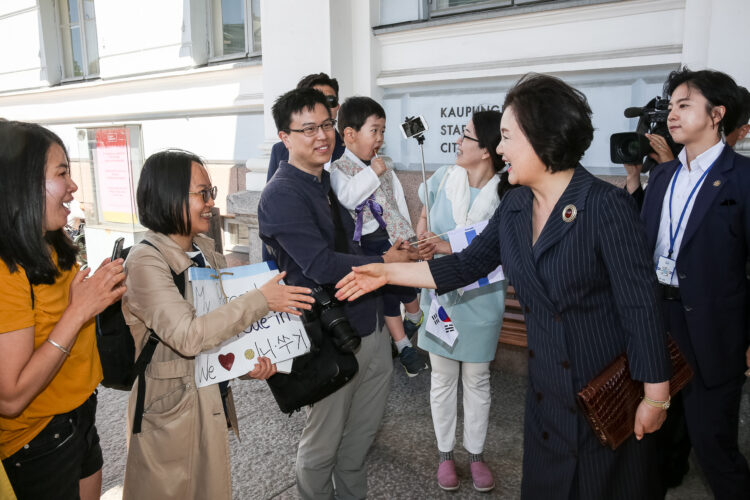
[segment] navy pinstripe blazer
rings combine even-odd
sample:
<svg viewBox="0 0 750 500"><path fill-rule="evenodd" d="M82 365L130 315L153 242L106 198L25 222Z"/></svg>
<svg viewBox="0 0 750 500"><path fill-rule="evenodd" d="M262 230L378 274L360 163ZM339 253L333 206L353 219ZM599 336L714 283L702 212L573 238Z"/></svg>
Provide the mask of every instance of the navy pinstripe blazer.
<svg viewBox="0 0 750 500"><path fill-rule="evenodd" d="M746 264L750 246L750 159L738 154L726 146L696 194L695 203L685 227L685 231L677 257L676 265L683 305L689 332L673 332L676 340L689 359L696 363L701 377L709 387L723 383L734 377L741 376L746 368L745 351L750 343L747 298ZM646 193L641 215L646 227L649 249L653 253L657 239L664 197L668 195L668 188L679 163L679 159L662 165L652 173ZM681 336L689 335L689 343Z"/></svg>
<svg viewBox="0 0 750 500"><path fill-rule="evenodd" d="M627 498L639 493L636 479L618 481L598 469L612 471L605 464L614 460L615 454L601 446L577 409L575 394L623 351L627 353L633 378L640 381L659 382L669 379L670 370L661 318L655 294L656 282L643 228L633 201L626 192L596 178L579 165L536 242L532 247L532 191L525 187L509 192L485 229L464 252L430 262L430 267L440 293L474 281L501 263L524 308L528 334L529 356L529 391L526 408L523 495L529 498L566 498L576 473L592 488L590 498L609 494L613 485L623 488L619 493L601 498ZM577 217L571 222L564 222L562 212L569 204L577 208Z"/></svg>

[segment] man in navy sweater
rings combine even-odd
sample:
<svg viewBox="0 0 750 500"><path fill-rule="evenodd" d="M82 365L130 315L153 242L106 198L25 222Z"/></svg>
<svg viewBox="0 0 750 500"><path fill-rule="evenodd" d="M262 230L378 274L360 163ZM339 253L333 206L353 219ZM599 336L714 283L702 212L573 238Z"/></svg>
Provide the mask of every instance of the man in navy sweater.
<svg viewBox="0 0 750 500"><path fill-rule="evenodd" d="M365 256L352 239L355 224L347 211L339 206L330 186L330 175L323 167L330 158L334 142L335 123L325 95L315 89L303 88L283 94L273 106L273 114L280 137L289 152L289 161L281 161L277 172L266 186L259 201L258 216L260 237L278 264L279 269L287 272L287 283L312 287L334 283L350 272L352 267L375 262L408 261L408 251L402 248L399 241L382 256ZM345 315L362 341L356 355L359 366L358 375L336 392L307 408L307 419L299 445L296 466L298 492L303 499L324 498L366 498L367 480L364 460L382 419L392 371L389 336L384 327L381 297L377 295L369 295L357 301L345 304ZM334 222L336 208L343 227ZM346 253L340 250L346 244Z"/></svg>
<svg viewBox="0 0 750 500"><path fill-rule="evenodd" d="M340 106L338 97L339 91L339 86L337 80L328 76L326 73L319 73L305 76L297 84L297 89L306 88L313 88L323 93L326 97L327 105L331 111L331 118L335 120ZM267 172L267 182L271 179L275 173L281 161L287 161L289 158L289 152L283 141L279 141L273 146ZM343 140L337 131L335 131L335 144L332 154L326 164L328 166L343 155L345 148Z"/></svg>

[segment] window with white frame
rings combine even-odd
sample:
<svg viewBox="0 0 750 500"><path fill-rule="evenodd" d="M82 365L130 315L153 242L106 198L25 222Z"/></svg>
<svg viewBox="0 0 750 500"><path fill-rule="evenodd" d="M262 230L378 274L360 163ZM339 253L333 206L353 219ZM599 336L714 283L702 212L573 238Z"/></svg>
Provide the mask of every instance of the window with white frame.
<svg viewBox="0 0 750 500"><path fill-rule="evenodd" d="M261 54L260 0L211 0L211 51L212 59L219 60L240 58Z"/></svg>
<svg viewBox="0 0 750 500"><path fill-rule="evenodd" d="M56 10L57 20L60 36L60 55L62 63L63 80L73 80L84 79L98 76L99 70L98 44L94 4L94 0L56 0Z"/></svg>
<svg viewBox="0 0 750 500"><path fill-rule="evenodd" d="M533 4L549 4L549 7L555 8L557 5L566 3L571 0L429 0L430 12L431 17L468 12L476 10L488 9L500 7L515 7L527 6Z"/></svg>

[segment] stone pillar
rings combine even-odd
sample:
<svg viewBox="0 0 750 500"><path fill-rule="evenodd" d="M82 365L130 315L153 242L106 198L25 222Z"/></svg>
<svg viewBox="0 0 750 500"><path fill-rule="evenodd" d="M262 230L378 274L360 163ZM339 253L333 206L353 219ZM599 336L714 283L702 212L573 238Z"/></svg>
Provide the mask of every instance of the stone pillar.
<svg viewBox="0 0 750 500"><path fill-rule="evenodd" d="M355 94L371 96L378 100L381 96L375 82L379 67L379 48L370 28L379 16L379 2L367 0L272 0L260 0L264 26L278 26L275 30L266 29L262 31L263 65L264 141L259 145L266 162L273 144L279 141L271 110L276 99L282 94L293 88L303 76L313 73L324 72L339 80L341 99ZM247 165L255 168L262 165Z"/></svg>

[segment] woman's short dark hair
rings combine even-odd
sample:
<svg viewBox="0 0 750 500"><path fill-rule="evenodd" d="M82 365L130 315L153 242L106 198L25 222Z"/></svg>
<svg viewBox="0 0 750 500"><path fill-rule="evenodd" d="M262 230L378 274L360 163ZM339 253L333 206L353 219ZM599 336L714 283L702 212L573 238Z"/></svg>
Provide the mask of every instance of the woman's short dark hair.
<svg viewBox="0 0 750 500"><path fill-rule="evenodd" d="M724 132L729 133L733 131L733 127L736 123L742 107L739 88L734 80L728 75L724 73L710 70L692 71L685 66L679 70L671 71L664 85L664 92L671 97L676 88L685 83L689 88L697 90L709 101L706 111L710 116L713 107L724 106L726 110L718 125L718 133Z"/></svg>
<svg viewBox="0 0 750 500"><path fill-rule="evenodd" d="M550 171L555 172L575 168L593 140L594 129L591 120L592 112L583 93L570 86L558 78L541 74L528 74L523 76L507 94L502 110L512 107L518 123L537 155Z"/></svg>
<svg viewBox="0 0 750 500"><path fill-rule="evenodd" d="M477 112L472 115L472 119L479 146L487 149L491 159L494 171L499 174L504 168L504 162L496 150L501 138L500 129L500 125L502 113L494 110L487 110ZM500 200L508 190L517 186L509 184L507 172L503 172L500 176L500 182L498 185L498 195Z"/></svg>
<svg viewBox="0 0 750 500"><path fill-rule="evenodd" d="M195 154L186 151L170 149L152 154L145 162L141 171L136 196L140 222L144 226L158 233L188 235L191 231L191 222L189 206L189 194L193 161L205 167L203 160Z"/></svg>
<svg viewBox="0 0 750 500"><path fill-rule="evenodd" d="M62 228L52 231L44 231L46 196L45 168L50 147L54 144L59 145L67 155L64 144L56 134L37 124L13 121L0 121L0 214L0 257L12 273L17 271L19 266L23 267L31 284L52 284L59 273L57 266L67 271L75 264L78 250ZM50 246L58 256L57 265L52 258Z"/></svg>
<svg viewBox="0 0 750 500"><path fill-rule="evenodd" d="M322 104L328 112L330 117L330 109L325 95L321 92L312 88L299 88L287 92L278 98L272 107L272 113L278 132L284 131L288 133L291 122L291 115L306 110L312 111L317 104Z"/></svg>
<svg viewBox="0 0 750 500"><path fill-rule="evenodd" d="M340 108L337 116L339 133L343 135L345 128L350 127L358 132L370 116L374 116L385 119L386 115L382 106L370 97L358 96L347 98Z"/></svg>

